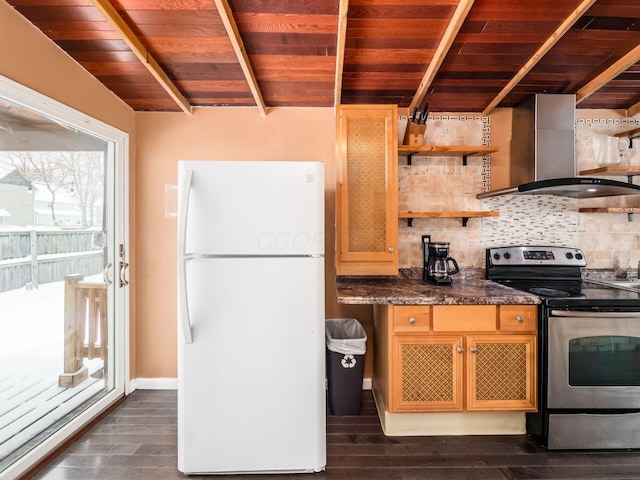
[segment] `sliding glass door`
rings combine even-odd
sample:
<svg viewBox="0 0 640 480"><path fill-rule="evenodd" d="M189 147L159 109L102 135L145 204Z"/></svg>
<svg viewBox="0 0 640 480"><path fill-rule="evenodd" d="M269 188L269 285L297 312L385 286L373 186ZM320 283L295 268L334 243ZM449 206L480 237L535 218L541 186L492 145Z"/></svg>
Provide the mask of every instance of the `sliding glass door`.
<svg viewBox="0 0 640 480"><path fill-rule="evenodd" d="M16 477L124 393L126 356L127 294L126 166L127 136L119 131L23 88L0 77L0 476Z"/></svg>

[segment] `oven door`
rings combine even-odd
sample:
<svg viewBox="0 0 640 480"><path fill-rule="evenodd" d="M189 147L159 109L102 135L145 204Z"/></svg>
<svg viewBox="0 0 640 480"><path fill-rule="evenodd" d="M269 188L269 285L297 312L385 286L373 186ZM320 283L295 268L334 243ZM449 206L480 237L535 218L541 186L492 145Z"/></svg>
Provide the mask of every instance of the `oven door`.
<svg viewBox="0 0 640 480"><path fill-rule="evenodd" d="M547 406L551 409L633 409L640 408L640 312L587 312L552 310L548 320L548 389Z"/></svg>

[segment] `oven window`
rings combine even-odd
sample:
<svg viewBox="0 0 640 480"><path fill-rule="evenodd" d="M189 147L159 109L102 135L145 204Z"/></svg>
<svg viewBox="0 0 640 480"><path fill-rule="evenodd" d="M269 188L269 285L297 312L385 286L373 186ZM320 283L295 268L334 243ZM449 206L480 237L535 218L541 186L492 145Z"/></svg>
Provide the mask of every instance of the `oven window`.
<svg viewBox="0 0 640 480"><path fill-rule="evenodd" d="M640 337L603 335L575 338L571 339L569 343L569 385L574 386L640 386Z"/></svg>

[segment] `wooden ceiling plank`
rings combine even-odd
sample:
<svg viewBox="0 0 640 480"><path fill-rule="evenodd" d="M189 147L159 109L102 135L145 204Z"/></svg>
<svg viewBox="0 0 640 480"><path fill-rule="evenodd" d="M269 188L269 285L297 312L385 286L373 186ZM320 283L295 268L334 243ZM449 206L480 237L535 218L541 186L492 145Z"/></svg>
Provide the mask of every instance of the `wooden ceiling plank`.
<svg viewBox="0 0 640 480"><path fill-rule="evenodd" d="M495 98L489 104L481 114L488 115L511 91L525 76L544 56L569 30L573 25L597 0L584 0L574 11L570 13L562 23L523 66Z"/></svg>
<svg viewBox="0 0 640 480"><path fill-rule="evenodd" d="M341 104L344 64L346 39L347 21L347 17L349 4L349 0L340 0L339 8L336 53L334 88L334 108Z"/></svg>
<svg viewBox="0 0 640 480"><path fill-rule="evenodd" d="M121 35L123 39L142 63L163 88L186 114L191 115L192 111L191 105L152 56L139 39L125 22L108 0L91 0L96 9L103 15L117 32Z"/></svg>
<svg viewBox="0 0 640 480"><path fill-rule="evenodd" d="M640 45L638 45L631 50L612 65L601 73L588 83L578 90L576 94L576 104L580 104L579 103L629 68L636 63L640 61Z"/></svg>
<svg viewBox="0 0 640 480"><path fill-rule="evenodd" d="M440 67L453 43L475 0L460 0L458 5L452 16L450 21L418 88L409 107L409 112L419 107L423 100Z"/></svg>
<svg viewBox="0 0 640 480"><path fill-rule="evenodd" d="M256 79L253 69L246 51L230 7L227 0L213 0L227 32L230 41L233 47L243 72L248 83L259 111L262 116L266 116L267 112L264 100Z"/></svg>

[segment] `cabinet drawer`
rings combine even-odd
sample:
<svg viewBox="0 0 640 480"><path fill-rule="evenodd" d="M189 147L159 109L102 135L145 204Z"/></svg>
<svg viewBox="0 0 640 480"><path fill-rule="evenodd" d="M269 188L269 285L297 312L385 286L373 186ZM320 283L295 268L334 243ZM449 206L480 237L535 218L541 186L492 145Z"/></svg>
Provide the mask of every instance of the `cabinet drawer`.
<svg viewBox="0 0 640 480"><path fill-rule="evenodd" d="M502 305L499 310L499 330L505 332L536 332L538 307L534 305Z"/></svg>
<svg viewBox="0 0 640 480"><path fill-rule="evenodd" d="M494 305L457 305L453 306L445 305L437 305L433 307L433 332L467 332L480 331L495 332L497 325L497 307Z"/></svg>
<svg viewBox="0 0 640 480"><path fill-rule="evenodd" d="M394 333L423 332L428 332L430 329L431 307L427 306L395 306L393 309L393 329Z"/></svg>

